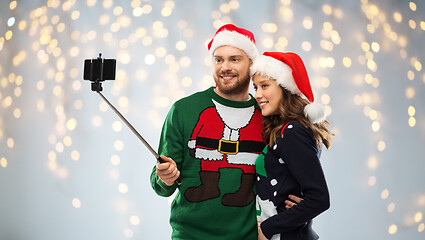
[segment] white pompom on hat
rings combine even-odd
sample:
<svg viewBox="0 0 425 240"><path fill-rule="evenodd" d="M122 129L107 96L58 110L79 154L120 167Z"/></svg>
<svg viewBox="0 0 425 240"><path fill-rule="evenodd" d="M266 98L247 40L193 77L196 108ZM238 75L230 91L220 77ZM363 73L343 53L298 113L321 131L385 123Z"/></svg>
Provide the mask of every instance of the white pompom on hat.
<svg viewBox="0 0 425 240"><path fill-rule="evenodd" d="M227 24L220 27L217 31L214 36L211 40L208 45L208 50L212 56L214 52L218 47L225 46L232 46L240 49L244 51L248 56L252 60L258 57L259 53L255 43L255 39L253 33L245 29L237 27L232 24Z"/></svg>
<svg viewBox="0 0 425 240"><path fill-rule="evenodd" d="M253 64L250 69L250 75L252 76L256 73L275 79L278 84L293 94L306 97L310 103L304 108L304 115L313 123L319 123L325 120L326 116L326 112L324 106L314 101L314 97L305 66L301 58L297 54L289 52L284 53L280 52L264 52L263 55L254 60Z"/></svg>

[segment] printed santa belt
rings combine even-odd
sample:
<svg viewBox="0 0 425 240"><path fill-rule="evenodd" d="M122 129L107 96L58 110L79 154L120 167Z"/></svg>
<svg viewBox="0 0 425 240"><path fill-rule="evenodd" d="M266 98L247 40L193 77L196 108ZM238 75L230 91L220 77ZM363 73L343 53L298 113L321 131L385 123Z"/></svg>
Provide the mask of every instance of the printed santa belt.
<svg viewBox="0 0 425 240"><path fill-rule="evenodd" d="M202 147L212 149L216 149L220 152L226 154L237 154L238 152L242 152L261 153L264 147L263 142L257 141L248 140L238 141L229 141L221 139L220 140L201 137L197 137L199 138L196 138L196 145Z"/></svg>

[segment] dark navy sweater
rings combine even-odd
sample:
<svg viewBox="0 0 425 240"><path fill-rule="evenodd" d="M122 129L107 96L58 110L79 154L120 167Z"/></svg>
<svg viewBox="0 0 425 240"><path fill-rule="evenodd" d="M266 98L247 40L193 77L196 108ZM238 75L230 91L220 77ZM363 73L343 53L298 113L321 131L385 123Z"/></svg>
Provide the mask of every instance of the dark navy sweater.
<svg viewBox="0 0 425 240"><path fill-rule="evenodd" d="M319 160L321 152L314 139L311 129L305 127L300 123L296 121L291 121L282 132L282 136L277 138L273 146L267 146L258 158L256 163L257 181L257 215L263 234L269 239L318 239L318 235L311 229L312 219L329 208L330 204L329 193L324 174ZM289 193L303 198L303 201L290 209L286 209L284 201L288 199Z"/></svg>

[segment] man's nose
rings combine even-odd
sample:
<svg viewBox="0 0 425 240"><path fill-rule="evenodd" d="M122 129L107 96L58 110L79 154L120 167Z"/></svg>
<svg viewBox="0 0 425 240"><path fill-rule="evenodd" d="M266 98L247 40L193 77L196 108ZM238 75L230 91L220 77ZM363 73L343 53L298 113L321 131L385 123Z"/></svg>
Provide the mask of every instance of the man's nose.
<svg viewBox="0 0 425 240"><path fill-rule="evenodd" d="M221 70L224 72L231 70L231 67L228 61L224 61L222 65Z"/></svg>

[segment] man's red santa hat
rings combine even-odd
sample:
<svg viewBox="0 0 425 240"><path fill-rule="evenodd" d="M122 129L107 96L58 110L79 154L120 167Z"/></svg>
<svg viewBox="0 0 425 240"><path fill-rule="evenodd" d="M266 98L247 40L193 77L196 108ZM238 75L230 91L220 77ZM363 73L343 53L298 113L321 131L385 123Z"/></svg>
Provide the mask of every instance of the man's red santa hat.
<svg viewBox="0 0 425 240"><path fill-rule="evenodd" d="M297 54L289 52L284 53L280 52L264 52L263 55L254 60L253 64L250 69L251 77L256 73L275 79L278 84L293 94L300 96L305 96L310 102L304 109L305 116L313 123L319 123L325 120L326 116L326 112L324 106L314 101L314 97L305 66L301 58Z"/></svg>
<svg viewBox="0 0 425 240"><path fill-rule="evenodd" d="M255 43L255 39L253 33L245 29L237 27L232 24L226 24L219 28L214 36L211 40L208 45L208 50L212 56L214 52L218 47L225 46L232 46L238 48L242 50L247 54L250 59L254 59L260 55L258 51Z"/></svg>

